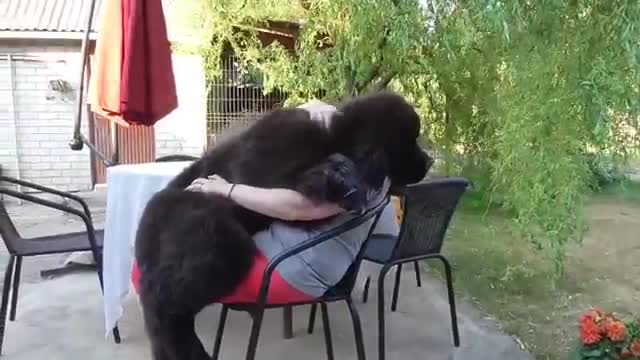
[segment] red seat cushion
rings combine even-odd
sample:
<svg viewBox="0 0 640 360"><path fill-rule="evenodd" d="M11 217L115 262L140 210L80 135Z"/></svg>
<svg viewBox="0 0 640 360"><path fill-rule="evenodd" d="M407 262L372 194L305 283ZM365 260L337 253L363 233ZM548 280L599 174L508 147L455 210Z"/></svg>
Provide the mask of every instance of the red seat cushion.
<svg viewBox="0 0 640 360"><path fill-rule="evenodd" d="M248 304L257 302L263 275L268 263L266 258L262 254L258 253L255 258L253 266L249 274L241 284L229 295L214 302L229 304ZM267 299L267 304L284 304L309 301L313 298L292 287L283 279L276 270L272 276ZM131 277L135 291L139 294L140 286L140 272L136 262L134 260Z"/></svg>

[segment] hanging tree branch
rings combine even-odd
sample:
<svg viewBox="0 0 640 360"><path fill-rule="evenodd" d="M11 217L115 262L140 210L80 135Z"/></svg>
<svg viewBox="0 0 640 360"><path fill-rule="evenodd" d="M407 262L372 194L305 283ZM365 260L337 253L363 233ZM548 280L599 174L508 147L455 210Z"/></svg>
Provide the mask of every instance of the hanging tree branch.
<svg viewBox="0 0 640 360"><path fill-rule="evenodd" d="M307 0L300 0L298 1L300 5L303 9L307 11L310 10L311 6L311 1Z"/></svg>
<svg viewBox="0 0 640 360"><path fill-rule="evenodd" d="M362 92L366 87L380 75L381 66L382 58L381 60L372 67L370 72L364 80L356 85L357 92ZM381 54L387 43L388 28L387 28L377 47L378 50Z"/></svg>
<svg viewBox="0 0 640 360"><path fill-rule="evenodd" d="M372 91L375 92L384 90L397 74L397 72L396 71L392 71L387 73L383 76L379 78L379 80L372 85Z"/></svg>
<svg viewBox="0 0 640 360"><path fill-rule="evenodd" d="M349 65L347 65L346 72L346 77L345 92L343 96L343 100L347 100L356 95L356 92L360 92L357 89L355 80L356 74L352 67Z"/></svg>
<svg viewBox="0 0 640 360"><path fill-rule="evenodd" d="M385 48L388 42L388 38L390 31L388 20L385 24L383 34L376 48L377 48L381 55L381 57L377 63L373 66L363 81L356 84L356 89L359 93L370 87L371 83L381 76L382 64L384 59L382 55ZM395 72L385 74L374 86L371 86L371 90L377 91L377 89L384 89L395 76ZM392 0L391 3L397 8L399 5L400 0Z"/></svg>

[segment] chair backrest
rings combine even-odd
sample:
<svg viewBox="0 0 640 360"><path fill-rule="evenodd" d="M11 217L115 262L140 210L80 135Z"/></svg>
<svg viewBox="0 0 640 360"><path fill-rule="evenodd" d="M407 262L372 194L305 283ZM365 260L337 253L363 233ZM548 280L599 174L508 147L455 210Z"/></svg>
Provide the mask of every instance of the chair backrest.
<svg viewBox="0 0 640 360"><path fill-rule="evenodd" d="M0 200L0 234L10 254L15 254L17 244L22 240L15 226L8 213L4 204L4 200ZM0 195L2 190L0 187Z"/></svg>
<svg viewBox="0 0 640 360"><path fill-rule="evenodd" d="M384 209L389 202L389 197L387 196L383 202L376 206L369 215L374 218L367 233L367 237L363 243L359 252L358 252L354 261L347 270L341 280L324 294L327 296L338 296L351 294L355 286L360 267L363 261L367 244L377 224Z"/></svg>
<svg viewBox="0 0 640 360"><path fill-rule="evenodd" d="M403 218L397 243L390 260L395 260L421 256L440 252L448 226L459 202L469 185L468 180L461 178L442 178L440 179L409 185L399 190L403 201Z"/></svg>
<svg viewBox="0 0 640 360"><path fill-rule="evenodd" d="M169 155L163 156L156 158L154 162L174 162L191 161L195 161L199 159L199 157L189 155L177 154L172 154L174 155Z"/></svg>

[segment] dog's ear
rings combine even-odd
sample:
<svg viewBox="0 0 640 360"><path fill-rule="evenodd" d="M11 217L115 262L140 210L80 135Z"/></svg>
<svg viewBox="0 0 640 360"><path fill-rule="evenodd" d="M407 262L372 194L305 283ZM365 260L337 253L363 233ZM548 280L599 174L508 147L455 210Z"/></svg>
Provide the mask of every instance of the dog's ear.
<svg viewBox="0 0 640 360"><path fill-rule="evenodd" d="M361 177L366 184L374 189L378 189L382 187L384 182L385 177L387 177L389 172L389 167L388 158L383 149L378 148L367 149L362 158L357 161L358 172L360 173Z"/></svg>
<svg viewBox="0 0 640 360"><path fill-rule="evenodd" d="M393 186L402 186L418 182L424 179L429 169L434 164L434 159L425 151L416 145L412 150L396 154L390 156L389 169Z"/></svg>
<svg viewBox="0 0 640 360"><path fill-rule="evenodd" d="M388 162L384 147L385 140L381 137L382 132L379 128L379 122L372 119L367 119L365 113L356 111L349 111L348 113L340 112L333 115L330 127L334 148L355 162L362 180L369 186L373 188L377 188L381 187L388 172Z"/></svg>

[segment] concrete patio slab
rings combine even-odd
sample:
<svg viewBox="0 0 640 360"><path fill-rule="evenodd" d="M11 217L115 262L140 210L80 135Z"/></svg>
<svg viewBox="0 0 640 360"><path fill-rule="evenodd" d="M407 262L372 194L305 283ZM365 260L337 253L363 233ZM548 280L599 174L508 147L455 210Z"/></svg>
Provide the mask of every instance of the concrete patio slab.
<svg viewBox="0 0 640 360"><path fill-rule="evenodd" d="M35 284L26 284L21 294L17 321L8 324L4 355L9 359L82 359L91 360L114 359L151 359L141 316L136 300L132 298L127 301L124 320L120 324L124 342L118 346L103 337L101 300L97 279L93 272L69 275ZM460 312L462 347L454 350L451 339L447 303L442 296L444 289L438 281L427 280L422 288L416 288L407 275L402 291L397 313L387 313L388 325L388 360L431 359L435 360L458 359L492 360L499 359L531 359L529 355L521 351L514 340L497 332L491 324L468 315L469 311L464 305ZM318 360L326 358L321 327L312 336L305 333L308 307L300 307L295 311L294 338L287 340L282 339L281 311L275 310L268 311L261 338L258 359L293 359ZM356 359L352 328L346 305L339 303L330 306L335 353L337 359ZM247 314L234 312L229 317L223 345L222 359L243 359L251 320ZM368 358L377 358L376 304L374 299L366 304L356 301L362 318ZM198 332L207 349L211 349L218 319L219 306L210 306L197 317Z"/></svg>
<svg viewBox="0 0 640 360"><path fill-rule="evenodd" d="M3 357L12 360L43 359L54 360L151 359L141 315L136 300L132 297L126 301L124 318L120 324L123 341L119 346L103 336L102 302L97 277L93 272L76 273L49 280L41 280L38 275L40 270L58 265L62 258L58 256L24 261L24 281L20 294L17 320L7 324ZM452 345L448 305L445 288L439 279L424 277L422 288L416 288L411 271L404 276L397 313L387 312L387 360L438 360L459 359L488 360L505 359L509 360L532 359L512 338L500 332L497 327L470 305L458 301L462 346L455 350ZM282 336L282 312L274 309L267 313L262 331L257 359L302 359L307 360L326 359L321 321L317 321L315 334L309 336L305 331L309 307L299 307L294 312L294 339L284 340ZM67 217L45 212L28 205L9 207L20 228L30 235L76 230L79 224ZM329 305L336 359L356 359L352 325L345 303ZM243 359L250 328L250 318L246 313L231 312L228 318L221 359L234 360ZM362 320L368 359L377 359L377 327L375 286L367 304L360 302L360 286L354 295ZM197 318L198 333L207 349L211 349L218 321L219 306L209 306ZM95 213L97 227L101 227L104 211L104 200L99 193L86 194ZM360 284L367 274L377 274L378 267L365 263ZM6 249L2 249L0 264L3 270L7 259ZM389 273L387 291L391 288L393 275Z"/></svg>

